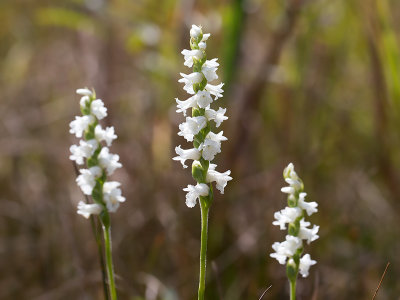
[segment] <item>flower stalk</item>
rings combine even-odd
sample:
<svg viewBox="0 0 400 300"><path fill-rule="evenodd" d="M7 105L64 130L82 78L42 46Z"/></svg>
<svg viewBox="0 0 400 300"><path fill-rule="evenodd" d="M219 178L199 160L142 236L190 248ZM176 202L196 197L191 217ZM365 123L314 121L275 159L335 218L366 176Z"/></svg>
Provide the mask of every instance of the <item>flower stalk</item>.
<svg viewBox="0 0 400 300"><path fill-rule="evenodd" d="M116 286L115 288L114 270L112 258L112 253L111 234L111 230L110 226L107 227L103 225L103 229L105 245L105 252L107 269L108 279L109 277L110 295L112 300L116 300L117 299Z"/></svg>
<svg viewBox="0 0 400 300"><path fill-rule="evenodd" d="M316 264L316 260L311 260L309 253L302 256L304 249L303 240L307 241L307 244L319 238L318 234L319 226L314 225L313 228L308 228L311 224L305 220L306 215L309 216L317 211L317 202L306 202L305 198L307 194L303 192L304 186L302 181L295 172L293 164L291 163L284 169L283 176L285 181L290 185L281 189L282 192L288 194L288 206L284 209L274 214L275 220L272 225L279 226L281 230L289 229L285 241L281 243L276 242L271 246L276 252L269 254L281 264L286 266L286 272L290 286L290 300L296 300L296 285L298 272L304 277L308 276L310 266Z"/></svg>
<svg viewBox="0 0 400 300"><path fill-rule="evenodd" d="M208 225L209 207L206 199L202 199L203 197L200 198L201 216L201 238L200 261L199 283L198 298L199 299L203 300L204 298L205 289L206 267L207 246L208 234Z"/></svg>
<svg viewBox="0 0 400 300"><path fill-rule="evenodd" d="M86 203L81 200L78 204L78 209L77 213L88 219L90 217L97 216L103 230L104 238L105 257L108 280L110 299L115 300L117 299L112 259L111 246L111 234L110 213L115 212L118 208L121 202L125 202L125 198L121 194L120 183L115 181L107 181L108 176L112 175L114 171L123 166L119 161L119 156L115 154L110 153L108 148L117 137L114 132L114 127L108 127L103 129L99 122L102 119L107 116L107 109L102 101L96 98L96 92L85 89L77 89L77 94L81 95L80 105L82 116L78 116L70 124L70 133L81 139L78 145L72 145L70 148L71 153L70 158L78 165L86 165L86 167L79 170L80 174L76 180L77 183L86 197L91 196L93 203ZM96 230L95 238L98 244L99 253L102 253L99 243L99 237Z"/></svg>
<svg viewBox="0 0 400 300"><path fill-rule="evenodd" d="M194 144L192 149L182 149L180 144L175 150L178 156L172 158L181 162L183 167L187 169L186 160L193 160L192 167L192 176L197 184L188 186L182 190L187 191L186 198L186 205L193 208L199 199L201 212L201 233L199 287L198 299L203 300L205 291L206 263L208 224L208 218L209 210L213 200L212 182L216 182L216 188L223 194L228 181L232 180L229 170L223 173L216 171L216 164L211 163L217 154L221 152L221 142L227 140L222 131L218 133L213 133L214 127L218 128L224 120L229 119L225 115L226 109L222 108L215 110L211 108L211 104L221 97L223 92L222 88L223 84L214 85L210 83L218 78L216 72L219 65L216 59L207 60L206 51L206 42L211 34L203 34L201 26L192 25L190 32L190 44L191 50L183 50L184 60L184 65L192 69L192 74L181 73L182 78L178 81L184 84L184 90L192 96L183 101L176 99L177 107L177 112L181 112L186 118L184 122L179 125L180 130L178 134ZM188 109L192 112L191 116L187 116Z"/></svg>

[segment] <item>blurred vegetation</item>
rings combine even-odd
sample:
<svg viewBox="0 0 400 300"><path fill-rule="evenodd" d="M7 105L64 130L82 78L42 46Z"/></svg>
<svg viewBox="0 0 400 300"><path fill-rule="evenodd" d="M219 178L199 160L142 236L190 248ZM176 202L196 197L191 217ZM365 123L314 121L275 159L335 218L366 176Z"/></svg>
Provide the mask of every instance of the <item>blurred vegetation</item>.
<svg viewBox="0 0 400 300"><path fill-rule="evenodd" d="M192 181L187 171L171 160L175 146L183 142L176 134L181 118L175 111L175 97L186 98L178 79L180 72L187 72L180 51L188 46L188 29L192 23L200 24L213 35L208 44L208 56L220 58L220 79L227 82L223 103L230 118L222 127L229 140L216 160L223 170L232 168L233 178L223 196L217 194L211 211L206 299L257 299L266 287L273 286L262 299L287 299L288 291L284 268L269 257L272 243L283 239L282 233L271 225L274 211L285 207L285 197L281 192L283 167L292 160L303 180L310 200L319 202L319 212L310 219L321 226L320 239L307 249L318 262L306 280L300 279L298 285L299 299L371 299L387 261L392 262L376 299L397 299L400 294L400 225L399 127L400 123L400 55L399 50L400 2L393 0L290 0L280 1L244 0L197 1L191 0L62 0L1 0L0 5L0 133L0 201L0 299L102 299L101 276L89 222L76 214L76 203L83 198L74 181L75 175L69 157L69 146L77 141L68 133L68 124L79 111L75 89L82 86L94 87L109 109L108 123L114 125L119 136L111 151L120 154L124 167L114 177L123 183L123 193L128 199L113 217L113 244L117 283L121 299L195 299L197 290L200 222L199 208L187 209L182 188Z"/></svg>

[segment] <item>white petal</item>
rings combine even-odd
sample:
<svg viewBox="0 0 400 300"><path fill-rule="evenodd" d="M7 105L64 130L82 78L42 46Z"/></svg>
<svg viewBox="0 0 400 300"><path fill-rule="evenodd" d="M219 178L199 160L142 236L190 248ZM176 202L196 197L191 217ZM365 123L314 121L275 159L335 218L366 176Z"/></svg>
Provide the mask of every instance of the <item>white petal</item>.
<svg viewBox="0 0 400 300"><path fill-rule="evenodd" d="M300 272L301 273L303 277L307 277L309 274L309 269L312 265L316 264L316 261L311 259L310 255L309 254L305 254L300 260L299 268Z"/></svg>
<svg viewBox="0 0 400 300"><path fill-rule="evenodd" d="M223 194L224 193L224 189L226 186L228 181L232 180L232 177L229 176L231 172L230 170L227 171L223 173L210 169L208 169L207 174L206 180L207 182L211 182L215 181L217 189Z"/></svg>
<svg viewBox="0 0 400 300"><path fill-rule="evenodd" d="M190 35L192 38L197 39L202 32L202 30L201 26L198 26L193 24L191 29L190 30Z"/></svg>
<svg viewBox="0 0 400 300"><path fill-rule="evenodd" d="M82 89L78 89L77 88L76 93L83 96L90 96L92 95L92 91L88 90L90 89L84 88Z"/></svg>
<svg viewBox="0 0 400 300"><path fill-rule="evenodd" d="M98 99L91 102L91 113L99 120L100 120L107 116L107 109L104 105L103 101L99 99Z"/></svg>
<svg viewBox="0 0 400 300"><path fill-rule="evenodd" d="M77 213L83 216L87 219L89 218L91 214L97 215L101 213L102 209L101 205L97 204L87 204L81 201L78 204L78 208Z"/></svg>
<svg viewBox="0 0 400 300"><path fill-rule="evenodd" d="M196 148L189 149L185 150L181 148L181 145L179 145L179 146L175 148L175 150L178 155L178 156L173 158L173 160L179 161L181 162L183 167L187 169L187 165L185 165L185 161L189 159L193 160L197 160L199 159L201 155L200 151Z"/></svg>

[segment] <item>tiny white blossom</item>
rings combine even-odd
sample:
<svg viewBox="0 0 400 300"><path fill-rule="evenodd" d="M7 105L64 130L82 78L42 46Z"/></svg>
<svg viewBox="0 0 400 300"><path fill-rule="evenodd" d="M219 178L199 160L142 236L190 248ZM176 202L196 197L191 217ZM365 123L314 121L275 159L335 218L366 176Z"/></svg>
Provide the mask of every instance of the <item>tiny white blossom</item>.
<svg viewBox="0 0 400 300"><path fill-rule="evenodd" d="M70 133L75 135L77 138L81 138L83 134L83 132L87 130L90 124L92 124L95 120L95 118L93 116L89 115L86 115L82 116L77 116L76 115L75 120L71 121L69 125L70 127Z"/></svg>
<svg viewBox="0 0 400 300"><path fill-rule="evenodd" d="M286 178L285 180L290 186L291 187L292 187L294 191L298 191L301 187L301 182L299 180L290 178Z"/></svg>
<svg viewBox="0 0 400 300"><path fill-rule="evenodd" d="M184 56L185 63L183 64L188 67L192 67L194 62L194 60L201 60L203 57L203 51L197 49L195 50L189 50L185 49L181 52Z"/></svg>
<svg viewBox="0 0 400 300"><path fill-rule="evenodd" d="M183 167L187 169L187 165L185 165L185 161L189 159L193 160L197 160L199 159L201 155L200 151L196 148L189 149L185 150L181 148L181 145L177 146L179 147L175 147L175 151L178 155L178 156L173 158L173 160L180 161Z"/></svg>
<svg viewBox="0 0 400 300"><path fill-rule="evenodd" d="M280 264L285 264L286 260L288 257L292 257L296 252L302 245L301 239L297 237L289 235L287 235L285 241L281 243L277 242L275 242L272 246L273 250L275 250L275 253L271 253L270 256L276 259L277 259Z"/></svg>
<svg viewBox="0 0 400 300"><path fill-rule="evenodd" d="M306 193L300 193L299 196L299 201L298 203L299 207L305 210L306 210L308 216L309 216L318 211L317 206L318 208L318 204L315 202L307 202L305 201Z"/></svg>
<svg viewBox="0 0 400 300"><path fill-rule="evenodd" d="M111 181L109 182L105 182L103 186L103 194L106 205L109 212L115 212L119 206L120 202L125 202L126 198L121 195L122 193L120 187L119 189L120 183L115 181Z"/></svg>
<svg viewBox="0 0 400 300"><path fill-rule="evenodd" d="M284 170L283 174L285 179L288 178L295 180L299 180L299 178L297 174L294 169L294 165L293 163L289 163L287 167Z"/></svg>
<svg viewBox="0 0 400 300"><path fill-rule="evenodd" d="M98 99L91 102L91 113L96 116L97 119L100 120L107 116L107 109L104 105L103 101L100 99Z"/></svg>
<svg viewBox="0 0 400 300"><path fill-rule="evenodd" d="M112 126L105 129L102 128L100 124L97 124L95 128L95 136L98 141L105 141L107 145L107 146L111 146L113 139L114 141L117 137L116 133L115 135L114 127Z"/></svg>
<svg viewBox="0 0 400 300"><path fill-rule="evenodd" d="M202 33L202 29L201 26L198 26L193 24L191 29L190 30L190 36L195 39L197 39L200 35Z"/></svg>
<svg viewBox="0 0 400 300"><path fill-rule="evenodd" d="M107 170L107 174L110 175L118 168L122 167L122 164L118 162L119 158L119 155L109 153L109 148L107 147L103 147L98 156L99 163L101 167L106 169Z"/></svg>
<svg viewBox="0 0 400 300"><path fill-rule="evenodd" d="M89 204L82 202L84 201L79 201L77 209L78 207L77 213L81 215L87 219L89 218L91 214L98 215L100 214L102 210L102 206L98 204Z"/></svg>
<svg viewBox="0 0 400 300"><path fill-rule="evenodd" d="M202 67L202 72L207 80L208 82L212 82L214 80L218 79L218 74L217 76L216 72L218 68L219 64L217 61L217 58L215 58L211 60L206 60Z"/></svg>
<svg viewBox="0 0 400 300"><path fill-rule="evenodd" d="M223 173L221 173L215 170L216 165L211 163L207 172L206 181L209 182L216 182L216 188L221 192L219 193L224 194L224 189L226 186L228 181L232 180L232 177L230 177L231 171L229 170Z"/></svg>
<svg viewBox="0 0 400 300"><path fill-rule="evenodd" d="M90 91L90 90L86 88L81 88L83 89L77 89L76 92L78 95L85 96L90 96L92 95L92 91Z"/></svg>
<svg viewBox="0 0 400 300"><path fill-rule="evenodd" d="M281 188L281 191L284 193L290 194L294 194L295 193L295 189L294 188L289 186L290 187L285 187Z"/></svg>
<svg viewBox="0 0 400 300"><path fill-rule="evenodd" d="M192 94L194 94L193 89L193 85L199 83L203 80L203 74L199 72L194 72L190 74L179 73L183 77L177 81L185 84L184 88L187 92L192 91Z"/></svg>
<svg viewBox="0 0 400 300"><path fill-rule="evenodd" d="M219 142L220 142L228 140L224 135L223 137L223 131L221 131L217 134L213 133L214 132L209 132L206 138L209 139Z"/></svg>
<svg viewBox="0 0 400 300"><path fill-rule="evenodd" d="M302 181L294 170L294 165L291 163L284 169L283 176L289 186L283 187L281 191L288 194L288 204L291 206L275 213L273 225L279 225L281 230L286 229L286 224L290 224L289 229L289 235L286 236L286 240L282 243L274 243L272 248L276 251L269 256L276 258L280 264L284 264L288 258L288 266L291 265L295 270L299 270L303 277L306 277L310 266L316 263L316 261L311 260L309 254L304 255L299 261L293 259L293 255L302 253L303 239L309 244L313 241L319 238L318 234L319 226L315 225L311 228L308 227L312 224L304 219L306 214L310 215L317 211L317 202L305 202L306 193L303 192L304 187ZM288 272L289 280L293 280L293 278ZM298 249L302 251L297 252Z"/></svg>
<svg viewBox="0 0 400 300"><path fill-rule="evenodd" d="M300 258L299 270L303 277L307 277L309 274L309 270L310 266L315 265L316 263L316 261L311 259L311 258L309 254L305 254L302 258Z"/></svg>
<svg viewBox="0 0 400 300"><path fill-rule="evenodd" d="M215 96L215 100L222 97L223 95L222 96L223 91L222 87L224 84L223 83L216 85L208 84L205 86L205 90L210 92L211 94Z"/></svg>
<svg viewBox="0 0 400 300"><path fill-rule="evenodd" d="M198 183L196 186L190 185L188 185L187 188L182 189L187 192L186 197L186 205L190 208L194 207L196 205L197 199L201 196L207 196L209 193L209 188L206 184L202 183Z"/></svg>
<svg viewBox="0 0 400 300"><path fill-rule="evenodd" d="M87 195L91 195L94 187L96 183L96 179L100 177L102 173L101 167L95 166L88 169L81 169L80 172L81 174L77 177L76 181L78 185L81 189L84 194Z"/></svg>
<svg viewBox="0 0 400 300"><path fill-rule="evenodd" d="M307 227L311 225L311 223L306 221L303 218L300 222L300 230L298 235L300 239L307 240L308 245L309 243L319 238L318 234L317 234L319 230L319 226L315 225L314 224L313 228L309 228Z"/></svg>
<svg viewBox="0 0 400 300"><path fill-rule="evenodd" d="M221 152L221 141L225 141L228 139L227 138L223 136L223 131L222 131L217 134L210 132L207 135L204 141L198 148L202 150L202 154L203 158L210 161L213 160L216 154Z"/></svg>
<svg viewBox="0 0 400 300"><path fill-rule="evenodd" d="M287 207L279 212L275 212L274 217L277 220L272 223L274 225L280 226L281 231L282 230L286 229L286 224L293 223L297 218L301 216L302 212L301 208L295 207Z"/></svg>
<svg viewBox="0 0 400 300"><path fill-rule="evenodd" d="M70 148L71 155L69 156L70 160L76 161L77 164L80 165L84 163L84 158L88 158L91 157L98 146L98 142L93 139L88 141L82 140L80 140L80 146L74 145L73 144Z"/></svg>
<svg viewBox="0 0 400 300"><path fill-rule="evenodd" d="M195 117L186 117L186 122L180 124L179 126L180 132L178 132L178 136L183 136L186 140L190 142L193 141L194 135L198 134L202 128L203 129L206 126L207 122L206 118L203 116L199 116Z"/></svg>
<svg viewBox="0 0 400 300"><path fill-rule="evenodd" d="M186 117L186 110L197 106L197 101L195 97L193 96L186 100L182 101L177 98L175 98L177 104L178 110L177 108L176 112L182 112L185 117Z"/></svg>
<svg viewBox="0 0 400 300"><path fill-rule="evenodd" d="M84 96L82 97L81 97L80 101L80 105L82 108L86 107L87 104L90 100L89 96Z"/></svg>
<svg viewBox="0 0 400 300"><path fill-rule="evenodd" d="M217 110L219 111L212 110L214 109L207 108L205 112L205 115L208 120L213 120L215 121L217 129L221 124L222 122L228 119L228 117L224 115L226 112L226 108L221 108L221 107Z"/></svg>
<svg viewBox="0 0 400 300"><path fill-rule="evenodd" d="M193 96L199 108L205 108L207 107L211 104L213 100L209 92L205 91L198 91L196 95Z"/></svg>
<svg viewBox="0 0 400 300"><path fill-rule="evenodd" d="M201 41L202 42L204 42L208 40L208 38L212 35L209 33L205 34L204 33Z"/></svg>
<svg viewBox="0 0 400 300"><path fill-rule="evenodd" d="M221 152L221 143L217 141L210 139L205 139L205 140L199 147L202 151L202 156L205 160L212 161L215 157L216 154Z"/></svg>

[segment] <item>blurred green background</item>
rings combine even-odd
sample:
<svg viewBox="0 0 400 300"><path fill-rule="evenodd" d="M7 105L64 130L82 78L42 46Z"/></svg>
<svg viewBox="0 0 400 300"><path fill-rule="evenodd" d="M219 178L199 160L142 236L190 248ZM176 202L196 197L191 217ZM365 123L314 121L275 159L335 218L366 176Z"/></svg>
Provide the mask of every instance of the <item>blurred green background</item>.
<svg viewBox="0 0 400 300"><path fill-rule="evenodd" d="M217 191L211 211L206 299L258 299L267 286L273 286L262 299L288 299L288 286L284 268L269 256L273 242L283 240L284 232L271 225L274 212L285 207L285 197L279 190L283 186L282 169L293 161L311 201L319 202L319 212L309 219L320 226L320 238L305 250L319 263L310 270L310 277L298 283L298 299L371 299L387 261L392 262L376 299L400 299L400 217L400 134L400 1L391 0L218 0L211 1L175 0L0 0L0 7L0 205L0 299L103 299L96 246L88 221L76 214L76 205L83 197L75 182L74 168L68 158L70 145L78 141L68 133L68 124L79 112L79 99L74 89L85 86L94 87L108 108L107 125L114 125L119 136L111 151L118 153L124 166L112 178L120 181L127 200L112 217L114 259L120 299L185 300L197 298L200 215L199 206L186 208L182 188L193 182L187 169L171 159L176 145L188 146L177 134L182 115L175 113L175 97L185 99L186 95L178 81L180 72L190 72L183 64L182 49L189 47L189 29L192 23L203 25L204 31L212 33L207 50L209 58L218 57L221 64L219 75L225 86L225 96L218 102L228 109L229 120L221 126L228 140L217 158L220 171L231 169L233 178L222 197Z"/></svg>

